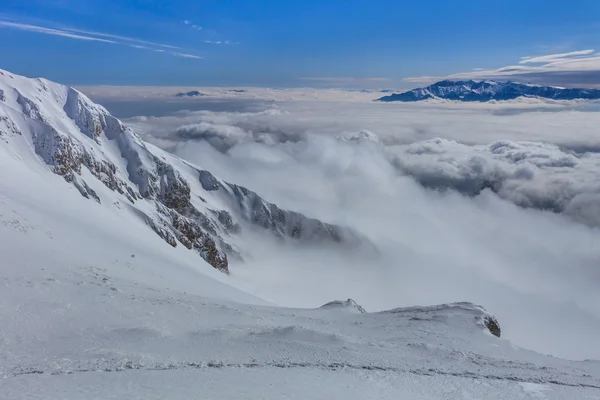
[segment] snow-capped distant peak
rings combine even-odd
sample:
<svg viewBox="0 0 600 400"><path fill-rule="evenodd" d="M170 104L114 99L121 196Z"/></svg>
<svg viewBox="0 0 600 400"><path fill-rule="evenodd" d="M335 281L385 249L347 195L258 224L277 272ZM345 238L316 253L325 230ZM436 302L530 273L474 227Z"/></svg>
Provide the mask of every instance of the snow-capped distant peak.
<svg viewBox="0 0 600 400"><path fill-rule="evenodd" d="M459 81L443 80L426 87L420 88L397 94L381 97L377 101L390 102L396 101L411 102L437 98L441 99L471 102L476 101L483 102L493 100L510 100L522 97L532 97L559 100L565 100L584 99L589 100L600 99L600 89L566 88L517 83L513 82L481 81L470 80L466 81Z"/></svg>
<svg viewBox="0 0 600 400"><path fill-rule="evenodd" d="M379 137L374 133L368 130L364 129L359 132L348 133L338 137L338 140L352 142L371 141L377 143L379 142Z"/></svg>
<svg viewBox="0 0 600 400"><path fill-rule="evenodd" d="M366 313L366 310L352 299L349 299L345 301L333 301L328 303L318 308L324 310L342 310L351 312L356 313Z"/></svg>

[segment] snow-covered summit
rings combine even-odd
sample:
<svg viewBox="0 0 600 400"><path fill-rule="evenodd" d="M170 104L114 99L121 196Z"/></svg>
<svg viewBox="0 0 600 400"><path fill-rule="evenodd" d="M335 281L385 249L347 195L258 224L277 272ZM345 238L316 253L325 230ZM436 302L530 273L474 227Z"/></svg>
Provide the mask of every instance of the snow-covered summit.
<svg viewBox="0 0 600 400"><path fill-rule="evenodd" d="M436 98L469 102L477 101L482 102L493 100L509 100L521 97L532 97L558 100L591 99L600 99L600 89L566 88L547 86L541 86L512 82L478 81L471 80L465 81L458 81L444 80L423 88L419 88L408 91L379 98L378 101L389 102L397 101L406 102L412 102Z"/></svg>
<svg viewBox="0 0 600 400"><path fill-rule="evenodd" d="M228 271L228 256L241 257L236 241L247 225L258 226L282 239L357 246L362 239L351 230L309 218L299 213L282 209L264 200L257 194L243 187L223 182L204 169L182 161L178 158L142 141L138 135L114 117L103 107L94 103L79 91L44 79L29 79L0 70L0 135L3 150L22 160L20 168L30 168L35 164L44 163L47 171L63 177L65 181L77 189L81 195L106 207L125 208L129 213L129 217L143 221L170 246L176 247L180 245L197 252L212 266L224 272Z"/></svg>
<svg viewBox="0 0 600 400"><path fill-rule="evenodd" d="M332 301L327 303L320 307L320 309L325 310L344 310L357 313L365 313L366 311L364 308L351 299L344 301Z"/></svg>
<svg viewBox="0 0 600 400"><path fill-rule="evenodd" d="M179 97L196 97L205 96L206 94L197 90L192 90L194 91L182 92L178 93L174 96Z"/></svg>

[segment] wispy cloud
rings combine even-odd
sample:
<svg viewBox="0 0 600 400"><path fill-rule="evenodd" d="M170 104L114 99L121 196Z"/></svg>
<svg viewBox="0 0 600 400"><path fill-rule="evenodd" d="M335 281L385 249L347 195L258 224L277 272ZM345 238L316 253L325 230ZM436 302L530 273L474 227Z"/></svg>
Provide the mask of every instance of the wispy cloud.
<svg viewBox="0 0 600 400"><path fill-rule="evenodd" d="M210 44L221 45L236 45L240 44L239 42L235 42L227 40L223 41L219 40L218 41L204 40L204 43Z"/></svg>
<svg viewBox="0 0 600 400"><path fill-rule="evenodd" d="M8 28L39 33L49 35L59 36L79 40L91 41L95 41L114 44L119 44L112 40L105 39L86 35L78 34L68 31L55 29L32 25L5 21L0 21L0 28Z"/></svg>
<svg viewBox="0 0 600 400"><path fill-rule="evenodd" d="M203 57L198 56L191 54L175 52L174 52L170 54L180 57L196 59L202 59Z"/></svg>
<svg viewBox="0 0 600 400"><path fill-rule="evenodd" d="M495 69L475 70L443 76L423 76L406 78L405 81L426 84L445 79L457 80L468 79L486 79L507 80L572 87L579 86L600 87L600 53L592 49L587 49L563 53L522 57L517 65L511 65Z"/></svg>
<svg viewBox="0 0 600 400"><path fill-rule="evenodd" d="M180 49L180 47L149 41L139 39L131 37L100 32L95 31L91 31L73 28L67 27L63 27L60 31L70 32L87 35L117 40L127 42L137 43L139 44L151 46L162 47L172 49Z"/></svg>
<svg viewBox="0 0 600 400"><path fill-rule="evenodd" d="M0 28L14 29L48 35L57 36L78 40L91 41L127 46L138 49L146 50L170 54L176 56L189 58L202 59L202 57L192 54L182 52L180 47L119 35L68 27L53 28L44 26L22 23L6 20L0 20ZM171 50L166 52L165 48Z"/></svg>
<svg viewBox="0 0 600 400"><path fill-rule="evenodd" d="M190 20L185 20L184 19L183 24L189 26L194 29L198 30L202 30L203 29L202 26L198 25L199 24L194 23Z"/></svg>
<svg viewBox="0 0 600 400"><path fill-rule="evenodd" d="M564 61L576 59L582 56L586 56L594 53L594 49L586 49L588 50L575 51L571 52L531 57L532 56L522 57L519 64L535 63L547 63Z"/></svg>

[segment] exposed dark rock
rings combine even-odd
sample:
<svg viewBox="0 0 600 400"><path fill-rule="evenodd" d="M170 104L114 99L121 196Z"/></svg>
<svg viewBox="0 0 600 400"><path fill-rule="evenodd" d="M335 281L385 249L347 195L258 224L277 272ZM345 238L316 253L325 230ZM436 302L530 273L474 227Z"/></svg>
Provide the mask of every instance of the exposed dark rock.
<svg viewBox="0 0 600 400"><path fill-rule="evenodd" d="M133 202L141 197L126 183L116 176L117 170L115 165L105 160L98 161L94 156L87 152L84 155L84 164L97 179L98 179L106 186L110 189L124 195L132 202Z"/></svg>
<svg viewBox="0 0 600 400"><path fill-rule="evenodd" d="M169 165L159 161L157 164L157 171L159 178L160 186L158 194L158 199L169 208L173 209L183 214L187 212L190 205L190 188L188 183Z"/></svg>
<svg viewBox="0 0 600 400"><path fill-rule="evenodd" d="M229 201L234 208L238 209L241 217L251 224L270 231L277 236L290 238L303 241L331 241L336 243L347 242L351 244L358 244L361 240L356 234L349 229L330 224L324 223L316 219L309 218L300 213L281 209L275 204L267 202L255 193L241 186L224 182L223 184L209 172L204 170L199 170L199 180L203 188L208 191L220 191Z"/></svg>
<svg viewBox="0 0 600 400"><path fill-rule="evenodd" d="M222 186L218 180L209 172L205 170L200 170L199 173L199 180L204 190L210 191L214 191L218 190L223 187Z"/></svg>
<svg viewBox="0 0 600 400"><path fill-rule="evenodd" d="M227 256L218 247L214 240L198 225L197 221L180 215L172 210L171 216L172 218L172 224L178 234L178 238L181 243L189 249L195 249L199 250L202 257L211 265L215 268L228 273L228 263Z"/></svg>
<svg viewBox="0 0 600 400"><path fill-rule="evenodd" d="M497 320L494 316L488 315L486 316L485 316L483 320L484 324L493 335L499 337L501 336L501 329L499 324Z"/></svg>
<svg viewBox="0 0 600 400"><path fill-rule="evenodd" d="M230 213L224 210L211 210L217 216L218 220L226 231L230 233L239 233L241 229L239 224L234 223L233 219Z"/></svg>
<svg viewBox="0 0 600 400"><path fill-rule="evenodd" d="M52 128L49 128L43 132L35 143L35 150L47 163L53 166L53 170L56 174L64 176L67 181L71 182L73 179L72 173L80 174L82 165L84 160L83 153L68 137L60 134Z"/></svg>

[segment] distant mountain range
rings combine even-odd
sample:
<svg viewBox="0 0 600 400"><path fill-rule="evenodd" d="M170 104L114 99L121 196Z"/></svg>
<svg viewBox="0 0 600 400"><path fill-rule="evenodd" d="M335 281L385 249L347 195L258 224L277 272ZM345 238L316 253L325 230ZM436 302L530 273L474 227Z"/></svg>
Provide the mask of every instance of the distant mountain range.
<svg viewBox="0 0 600 400"><path fill-rule="evenodd" d="M177 97L196 97L205 96L209 95L209 94L201 92L197 90L192 90L194 91L176 93L178 94L174 95ZM248 90L240 89L227 89L229 90L225 90L225 92L236 93L246 93L247 91Z"/></svg>
<svg viewBox="0 0 600 400"><path fill-rule="evenodd" d="M423 88L419 88L397 94L393 94L379 98L378 101L389 102L397 101L406 102L413 102L435 98L468 102L484 102L492 100L509 100L521 97L530 97L552 99L556 100L593 99L600 99L600 89L564 88L523 84L512 82L478 81L456 81L444 80Z"/></svg>
<svg viewBox="0 0 600 400"><path fill-rule="evenodd" d="M176 97L192 97L205 96L205 94L195 90L196 91L183 92L176 94Z"/></svg>

